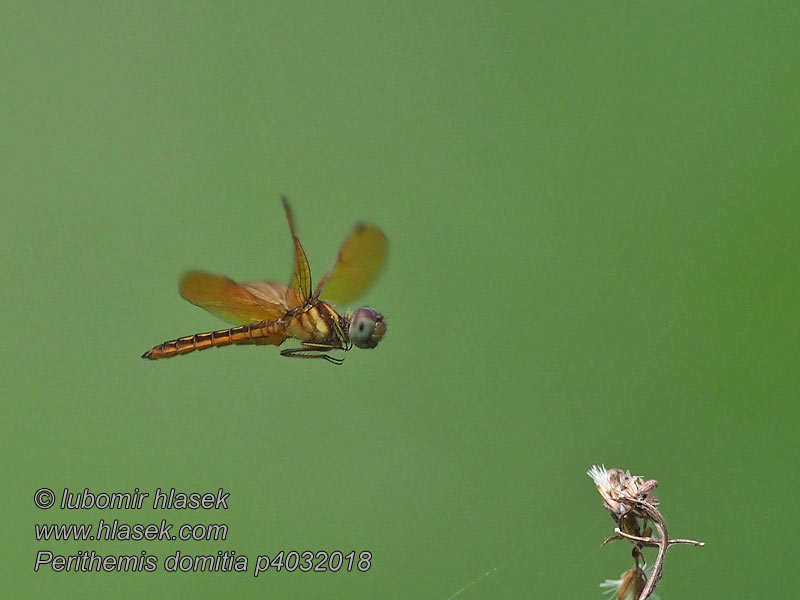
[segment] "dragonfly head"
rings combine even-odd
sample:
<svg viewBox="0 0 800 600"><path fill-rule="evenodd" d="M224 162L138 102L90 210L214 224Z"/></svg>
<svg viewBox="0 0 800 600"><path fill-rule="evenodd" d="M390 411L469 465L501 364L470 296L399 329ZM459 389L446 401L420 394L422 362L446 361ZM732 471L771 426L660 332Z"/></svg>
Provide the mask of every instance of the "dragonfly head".
<svg viewBox="0 0 800 600"><path fill-rule="evenodd" d="M353 344L360 348L375 348L384 336L387 328L383 315L369 307L361 307L352 313L349 321L348 334Z"/></svg>

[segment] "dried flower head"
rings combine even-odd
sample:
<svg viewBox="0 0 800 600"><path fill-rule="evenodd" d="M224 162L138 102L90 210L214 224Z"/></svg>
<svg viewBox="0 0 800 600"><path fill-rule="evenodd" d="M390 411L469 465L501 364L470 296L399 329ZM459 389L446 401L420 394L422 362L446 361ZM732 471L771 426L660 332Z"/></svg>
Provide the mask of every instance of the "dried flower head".
<svg viewBox="0 0 800 600"><path fill-rule="evenodd" d="M659 509L659 502L651 493L659 483L655 480L646 480L642 477L631 475L629 471L593 466L587 473L594 482L603 499L604 506L610 513L617 525L614 530L615 535L606 539L603 545L613 540L627 539L633 546L631 554L634 561L633 567L624 573L619 580L606 580L601 586L611 593L616 592L618 600L633 598L640 600L655 598L653 591L662 574L664 558L668 548L676 544L686 544L702 546L702 542L685 539L669 538L666 523ZM645 561L643 551L645 547L658 547L658 554L648 574L643 568ZM654 526L660 537L652 537Z"/></svg>
<svg viewBox="0 0 800 600"><path fill-rule="evenodd" d="M604 505L617 519L622 515L634 510L643 501L654 506L658 505L657 499L649 494L659 483L655 480L647 480L639 476L632 476L629 471L624 471L620 469L607 469L603 466L593 466L587 473L593 480L604 501Z"/></svg>

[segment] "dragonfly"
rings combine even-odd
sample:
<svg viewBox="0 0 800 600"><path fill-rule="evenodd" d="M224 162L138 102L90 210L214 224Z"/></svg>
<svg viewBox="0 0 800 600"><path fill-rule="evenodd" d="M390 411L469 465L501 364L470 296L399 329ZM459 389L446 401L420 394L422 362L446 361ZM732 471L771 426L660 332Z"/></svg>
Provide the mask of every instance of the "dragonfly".
<svg viewBox="0 0 800 600"><path fill-rule="evenodd" d="M163 342L142 354L142 358L153 360L172 357L210 348L232 345L280 345L290 338L299 340L300 347L285 349L279 354L286 357L324 360L334 364L342 364L343 358L332 356L328 353L335 350L348 351L354 346L367 349L375 348L385 335L387 328L385 317L369 306L362 306L351 313L341 313L333 305L348 305L367 290L379 275L386 261L388 246L387 238L377 226L361 222L356 224L340 248L335 260L313 291L310 267L303 247L297 235L293 213L287 199L282 199L294 248L294 269L288 285L272 281L237 283L227 277L196 271L186 273L180 281L179 292L183 298L235 326L230 328L195 334Z"/></svg>

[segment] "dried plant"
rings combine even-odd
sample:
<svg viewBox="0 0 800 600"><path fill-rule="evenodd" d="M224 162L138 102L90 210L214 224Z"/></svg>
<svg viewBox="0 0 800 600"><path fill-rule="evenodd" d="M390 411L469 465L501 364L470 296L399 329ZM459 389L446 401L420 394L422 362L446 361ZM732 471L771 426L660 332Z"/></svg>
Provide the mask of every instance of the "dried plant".
<svg viewBox="0 0 800 600"><path fill-rule="evenodd" d="M661 579L664 560L667 550L674 544L689 544L703 547L703 542L686 539L669 539L666 522L659 510L659 500L651 493L659 483L655 480L647 480L639 476L632 476L629 471L593 466L587 473L593 480L603 499L604 506L610 513L612 518L616 524L615 535L606 539L602 545L614 540L627 539L633 545L632 554L635 563L631 569L623 573L620 580L608 580L600 586L616 589L618 600L629 597L644 600L651 597L657 583ZM645 546L658 548L658 552L652 568L645 569L646 561L642 550ZM652 527L657 530L659 537L652 537Z"/></svg>

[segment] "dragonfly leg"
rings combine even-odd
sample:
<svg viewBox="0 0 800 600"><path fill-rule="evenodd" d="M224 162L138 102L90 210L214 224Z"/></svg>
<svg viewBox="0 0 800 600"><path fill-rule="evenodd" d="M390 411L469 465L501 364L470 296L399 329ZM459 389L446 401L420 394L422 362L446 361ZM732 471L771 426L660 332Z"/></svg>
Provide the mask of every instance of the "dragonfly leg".
<svg viewBox="0 0 800 600"><path fill-rule="evenodd" d="M294 358L317 359L323 359L333 364L340 365L344 362L344 358L336 358L324 353L324 350L329 350L334 349L329 347L320 345L321 348L312 347L287 349L280 352L282 356Z"/></svg>
<svg viewBox="0 0 800 600"><path fill-rule="evenodd" d="M327 343L303 342L302 341L302 345L306 348L313 349L321 351L328 351L333 350L342 349L341 346Z"/></svg>

